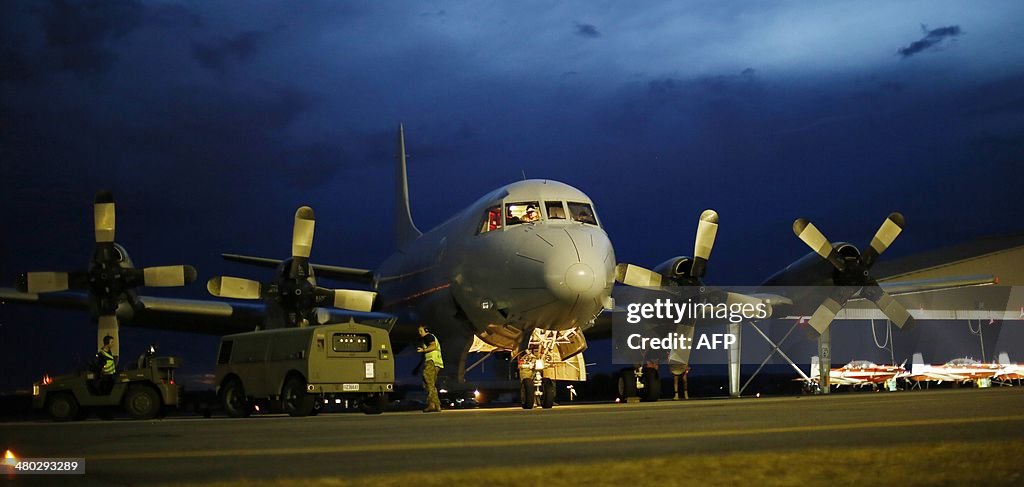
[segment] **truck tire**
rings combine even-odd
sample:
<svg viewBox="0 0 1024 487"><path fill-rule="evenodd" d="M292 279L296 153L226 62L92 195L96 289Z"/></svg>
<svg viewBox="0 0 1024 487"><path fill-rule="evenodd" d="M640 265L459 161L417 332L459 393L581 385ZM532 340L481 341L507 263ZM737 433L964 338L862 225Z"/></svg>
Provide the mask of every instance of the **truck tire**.
<svg viewBox="0 0 1024 487"><path fill-rule="evenodd" d="M387 395L382 393L383 394L373 394L363 399L360 403L360 409L364 414L371 415L381 414L383 412L386 401Z"/></svg>
<svg viewBox="0 0 1024 487"><path fill-rule="evenodd" d="M625 368L620 371L618 382L618 396L621 401L625 403L628 398L637 396L636 379L632 368Z"/></svg>
<svg viewBox="0 0 1024 487"><path fill-rule="evenodd" d="M659 400L661 395L661 383L660 376L657 369L645 367L643 371L642 380L645 387L641 399L646 402L655 402Z"/></svg>
<svg viewBox="0 0 1024 487"><path fill-rule="evenodd" d="M63 422L78 418L79 408L79 404L71 392L59 392L53 394L47 399L45 409L48 415L55 421Z"/></svg>
<svg viewBox="0 0 1024 487"><path fill-rule="evenodd" d="M161 399L159 393L151 387L141 384L132 384L128 388L122 401L123 407L130 417L134 419L151 419L156 417L159 413L162 406Z"/></svg>
<svg viewBox="0 0 1024 487"><path fill-rule="evenodd" d="M247 397L242 383L236 379L230 379L222 385L221 396L221 402L224 409L228 416L236 418L249 417L252 411L252 406Z"/></svg>
<svg viewBox="0 0 1024 487"><path fill-rule="evenodd" d="M309 415L315 406L315 397L306 392L306 381L296 376L292 376L287 379L282 390L282 407L291 417L304 417Z"/></svg>
<svg viewBox="0 0 1024 487"><path fill-rule="evenodd" d="M541 399L542 408L549 409L554 406L556 395L556 385L554 380L547 378L543 378L543 389Z"/></svg>
<svg viewBox="0 0 1024 487"><path fill-rule="evenodd" d="M533 409L535 390L532 377L531 379L521 379L521 401L523 409Z"/></svg>

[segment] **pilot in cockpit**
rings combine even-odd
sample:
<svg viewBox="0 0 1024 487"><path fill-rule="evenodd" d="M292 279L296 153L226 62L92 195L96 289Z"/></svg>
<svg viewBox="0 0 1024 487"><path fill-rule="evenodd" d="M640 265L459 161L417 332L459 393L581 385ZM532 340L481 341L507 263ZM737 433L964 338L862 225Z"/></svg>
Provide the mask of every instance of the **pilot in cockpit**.
<svg viewBox="0 0 1024 487"><path fill-rule="evenodd" d="M521 221L526 223L540 221L540 216L537 208L532 205L527 207L526 211L521 219Z"/></svg>

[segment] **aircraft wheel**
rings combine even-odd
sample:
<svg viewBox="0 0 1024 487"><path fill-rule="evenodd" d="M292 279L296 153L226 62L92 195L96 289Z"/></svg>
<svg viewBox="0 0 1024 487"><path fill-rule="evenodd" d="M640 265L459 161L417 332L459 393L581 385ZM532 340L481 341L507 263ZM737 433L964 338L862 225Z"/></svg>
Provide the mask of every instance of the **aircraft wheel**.
<svg viewBox="0 0 1024 487"><path fill-rule="evenodd" d="M545 378L543 381L543 389L541 399L541 404L544 409L549 409L553 407L556 399L556 382L552 379Z"/></svg>
<svg viewBox="0 0 1024 487"><path fill-rule="evenodd" d="M159 414L162 405L159 393L149 386L138 384L130 385L123 399L123 407L131 418L136 419L151 419L155 417Z"/></svg>
<svg viewBox="0 0 1024 487"><path fill-rule="evenodd" d="M308 416L315 406L315 397L306 392L306 382L298 377L293 376L286 381L282 392L282 404L284 411L293 417L301 417Z"/></svg>
<svg viewBox="0 0 1024 487"><path fill-rule="evenodd" d="M630 397L637 397L636 379L632 368L624 368L619 375L618 384L618 397L624 402Z"/></svg>
<svg viewBox="0 0 1024 487"><path fill-rule="evenodd" d="M52 395L48 398L45 409L48 415L55 421L63 422L74 419L78 416L79 408L79 404L73 395L68 392L60 392Z"/></svg>
<svg viewBox="0 0 1024 487"><path fill-rule="evenodd" d="M521 403L523 409L532 409L534 404L535 389L532 378L521 380Z"/></svg>
<svg viewBox="0 0 1024 487"><path fill-rule="evenodd" d="M647 402L655 402L659 400L661 395L661 383L660 376L657 369L645 367L643 372L642 379L644 386L644 390L642 399Z"/></svg>
<svg viewBox="0 0 1024 487"><path fill-rule="evenodd" d="M231 417L240 418L249 416L252 411L252 406L246 396L242 383L236 379L231 379L223 385L221 393L221 401L226 413Z"/></svg>

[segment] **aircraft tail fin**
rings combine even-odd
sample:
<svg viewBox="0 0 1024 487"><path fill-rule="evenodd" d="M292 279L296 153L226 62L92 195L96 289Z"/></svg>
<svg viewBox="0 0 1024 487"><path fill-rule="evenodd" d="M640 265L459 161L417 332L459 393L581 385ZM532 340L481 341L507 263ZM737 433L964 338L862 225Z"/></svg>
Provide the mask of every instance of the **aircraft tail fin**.
<svg viewBox="0 0 1024 487"><path fill-rule="evenodd" d="M924 369L924 364L923 355L920 353L916 353L912 355L912 360L911 375L919 375L923 373Z"/></svg>
<svg viewBox="0 0 1024 487"><path fill-rule="evenodd" d="M1006 352L1000 352L998 358L998 363L1001 365L1011 365L1011 364L1008 353Z"/></svg>
<svg viewBox="0 0 1024 487"><path fill-rule="evenodd" d="M810 373L809 377L813 380L817 380L820 376L820 364L818 356L812 356L810 366Z"/></svg>
<svg viewBox="0 0 1024 487"><path fill-rule="evenodd" d="M397 139L396 166L395 215L394 220L395 240L396 248L401 248L411 241L422 235L412 220L409 202L407 170L404 137L404 125L400 124Z"/></svg>

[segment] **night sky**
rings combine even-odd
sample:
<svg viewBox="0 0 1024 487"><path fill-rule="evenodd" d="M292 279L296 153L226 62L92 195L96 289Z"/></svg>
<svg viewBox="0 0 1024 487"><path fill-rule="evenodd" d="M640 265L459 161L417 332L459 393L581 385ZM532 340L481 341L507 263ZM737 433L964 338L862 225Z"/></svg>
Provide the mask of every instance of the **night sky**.
<svg viewBox="0 0 1024 487"><path fill-rule="evenodd" d="M200 282L188 290L152 291L152 295L206 298L203 281L220 273L267 279L265 271L220 261L221 251L280 257L288 255L293 212L300 204L312 205L319 218L312 259L320 263L373 268L391 252L394 132L401 121L406 128L413 216L426 231L495 187L526 177L565 181L590 195L622 261L652 266L671 256L691 253L697 218L704 208L716 208L722 220L707 280L717 284L752 285L808 251L790 230L795 217L810 217L829 238L864 246L889 211L900 210L909 226L883 259L990 235L1024 231L1019 189L1024 176L1024 3L1018 2L782 2L191 2L95 1L0 2L0 200L4 222L0 248L0 280L10 286L17 272L85 268L92 248L92 197L98 189L111 189L118 201L117 236L139 266L191 263L200 270ZM94 329L84 314L3 305L0 309L0 391L24 387L43 373L66 370L94 352ZM212 363L215 337L122 330L122 354L132 356L152 339L192 361L192 374Z"/></svg>

